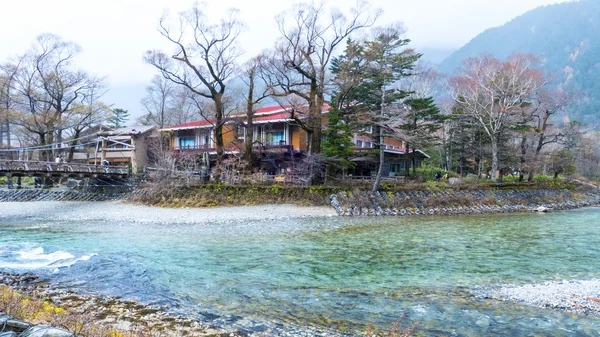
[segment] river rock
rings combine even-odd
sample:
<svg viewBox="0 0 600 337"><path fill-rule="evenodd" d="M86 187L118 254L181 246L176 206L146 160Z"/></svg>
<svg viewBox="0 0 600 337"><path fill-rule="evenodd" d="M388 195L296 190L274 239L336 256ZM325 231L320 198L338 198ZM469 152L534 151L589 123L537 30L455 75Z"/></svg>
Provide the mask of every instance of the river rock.
<svg viewBox="0 0 600 337"><path fill-rule="evenodd" d="M545 213L550 211L550 209L544 206L540 206L535 209L536 212L540 212Z"/></svg>
<svg viewBox="0 0 600 337"><path fill-rule="evenodd" d="M35 326L28 329L22 333L19 337L75 337L75 335L67 331L60 329L44 325L38 325L40 326Z"/></svg>
<svg viewBox="0 0 600 337"><path fill-rule="evenodd" d="M4 323L2 317L0 317L0 322L3 327L4 327L3 331L20 332L22 332L26 330L31 326L30 324L20 320L14 319L9 317L8 319L4 319Z"/></svg>

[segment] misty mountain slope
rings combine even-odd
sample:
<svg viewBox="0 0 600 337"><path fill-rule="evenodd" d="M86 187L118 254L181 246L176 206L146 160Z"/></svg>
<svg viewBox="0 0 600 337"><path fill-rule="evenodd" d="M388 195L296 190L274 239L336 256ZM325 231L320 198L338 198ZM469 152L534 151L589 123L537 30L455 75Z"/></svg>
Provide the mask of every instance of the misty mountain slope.
<svg viewBox="0 0 600 337"><path fill-rule="evenodd" d="M462 65L462 60L483 54L489 54L502 59L513 53L523 52L536 54L542 62L544 71L554 74L557 84L574 90L582 95L582 101L572 114L579 120L589 122L600 118L600 0L583 0L540 7L526 13L501 26L486 30L443 61L440 65L440 71L450 74L456 73Z"/></svg>

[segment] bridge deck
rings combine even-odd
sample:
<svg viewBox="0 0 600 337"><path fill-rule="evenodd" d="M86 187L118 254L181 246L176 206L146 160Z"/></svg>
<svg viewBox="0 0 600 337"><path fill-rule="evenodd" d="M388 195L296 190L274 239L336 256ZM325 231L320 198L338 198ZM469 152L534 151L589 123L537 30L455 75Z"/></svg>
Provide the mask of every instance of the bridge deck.
<svg viewBox="0 0 600 337"><path fill-rule="evenodd" d="M20 161L0 160L0 176L11 176L15 177L22 176L57 177L69 177L92 178L104 177L119 178L126 177L129 173L128 167L124 166L104 166L89 164L67 163L44 162L34 161Z"/></svg>

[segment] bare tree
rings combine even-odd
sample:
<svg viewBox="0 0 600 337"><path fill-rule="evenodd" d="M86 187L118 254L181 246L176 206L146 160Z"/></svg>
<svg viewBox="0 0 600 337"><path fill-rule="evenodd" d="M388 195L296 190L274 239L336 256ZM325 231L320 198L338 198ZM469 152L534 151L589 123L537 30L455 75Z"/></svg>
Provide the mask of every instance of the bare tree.
<svg viewBox="0 0 600 337"><path fill-rule="evenodd" d="M533 158L529 170L528 181L532 180L536 171L540 154L544 146L554 143L560 142L564 138L564 133L558 128L553 128L551 121L552 116L565 110L573 102L573 95L559 88L554 90L543 90L538 95L537 107L533 111L531 118L531 122L532 128L530 129L534 134L534 138L535 142Z"/></svg>
<svg viewBox="0 0 600 337"><path fill-rule="evenodd" d="M292 9L277 15L277 22L281 36L271 56L270 69L270 86L275 96L293 96L301 98L302 110L307 114L306 118L300 118L292 109L291 116L307 133L309 146L308 151L310 155L320 153L322 128L322 116L323 106L326 102L326 91L329 84L328 73L329 64L338 46L357 30L371 26L380 15L380 11L372 11L367 2L358 1L356 7L351 8L348 17L337 9L326 10L324 4L304 3L295 5Z"/></svg>
<svg viewBox="0 0 600 337"><path fill-rule="evenodd" d="M9 63L0 66L0 147L4 142L4 137L6 140L6 145L9 149L11 146L11 111L14 100L12 90L14 78L19 70L20 64L19 62L13 63Z"/></svg>
<svg viewBox="0 0 600 337"><path fill-rule="evenodd" d="M153 77L150 85L146 89L147 95L140 101L146 111L145 118L152 124L156 125L161 129L169 125L170 123L170 115L172 112L170 110L175 94L175 85L172 81L168 80L161 76L158 75Z"/></svg>
<svg viewBox="0 0 600 337"><path fill-rule="evenodd" d="M41 154L43 159L49 159L59 147L63 139L63 132L72 126L67 116L76 113L87 95L96 88L101 79L91 77L84 72L74 67L73 62L74 57L80 52L80 47L73 43L63 41L60 37L50 34L45 34L37 37L37 42L30 51L19 57L13 62L13 66L18 68L11 83L11 87L15 96L14 103L14 124L21 126L25 131L36 135L38 139L35 145L41 145L43 150Z"/></svg>
<svg viewBox="0 0 600 337"><path fill-rule="evenodd" d="M476 120L490 138L492 155L492 180L496 182L499 165L498 157L500 136L504 132L508 122L516 116L522 109L524 102L528 102L535 90L543 85L542 71L536 69L537 59L531 55L517 54L511 56L506 62L487 56L467 59L460 75L451 79L451 95L462 111Z"/></svg>
<svg viewBox="0 0 600 337"><path fill-rule="evenodd" d="M244 140L245 149L244 154L245 160L247 165L246 170L250 172L252 168L253 158L253 151L254 127L253 122L256 106L271 96L271 90L266 84L264 59L265 55L260 55L247 62L242 76L240 77L247 87L247 91L244 97L246 105L246 120Z"/></svg>
<svg viewBox="0 0 600 337"><path fill-rule="evenodd" d="M50 34L43 34L37 38L38 44L34 49L35 66L39 77L40 85L44 92L40 100L50 106L52 111L52 115L50 119L53 123L48 124L48 143L59 142L63 140L62 133L64 129L63 116L74 105L81 101L84 96L86 91L92 86L90 78L84 71L72 68L72 60L82 50L79 46L73 43L64 41L58 36Z"/></svg>
<svg viewBox="0 0 600 337"><path fill-rule="evenodd" d="M110 111L110 107L99 100L101 96L105 94L106 90L105 78L97 78L95 79L90 79L90 86L85 95L82 102L69 111L66 116L67 132L71 134L70 145L68 151L68 161L72 161L77 145L82 144L81 137L83 131L97 125L100 125L107 120Z"/></svg>
<svg viewBox="0 0 600 337"><path fill-rule="evenodd" d="M226 111L225 100L227 81L233 77L237 71L236 62L241 53L237 46L237 39L242 31L243 25L239 19L237 10L230 10L224 18L217 24L210 24L210 18L204 12L204 5L195 4L191 9L179 14L176 25L170 26L167 22L167 14L161 18L158 31L167 39L175 45L174 54L170 57L158 50L148 51L144 59L159 70L163 77L177 84L185 87L197 96L211 101L213 106L217 163L221 160L224 153L223 132L223 126L226 122ZM220 174L216 172L217 180Z"/></svg>

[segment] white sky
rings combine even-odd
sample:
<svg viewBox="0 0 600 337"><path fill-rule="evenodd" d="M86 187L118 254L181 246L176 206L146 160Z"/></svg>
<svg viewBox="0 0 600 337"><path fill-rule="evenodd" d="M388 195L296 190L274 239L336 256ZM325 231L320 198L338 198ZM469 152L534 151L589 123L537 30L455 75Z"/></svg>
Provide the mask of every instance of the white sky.
<svg viewBox="0 0 600 337"><path fill-rule="evenodd" d="M128 102L110 102L130 110L134 115L138 115L139 103L144 89L156 71L142 60L143 54L150 49L162 49L169 52L172 48L156 30L158 21L165 9L175 14L191 6L195 0L22 0L18 1L2 1L2 17L0 21L0 63L13 55L25 52L33 43L37 35L48 32L61 36L64 40L76 42L83 47L83 53L77 57L78 65L94 75L107 76L113 90L132 91ZM416 48L453 49L459 48L485 29L500 25L536 7L566 1L556 0L372 0L373 7L384 9L379 24L402 21L408 29L407 37L413 41L412 46ZM273 45L277 32L274 16L299 1L277 0L208 0L208 11L218 19L227 8L239 8L248 28L241 38L241 44L248 58ZM354 0L327 0L326 4L343 9L354 3ZM120 92L119 97L126 97L128 92ZM111 96L118 100L113 92Z"/></svg>

